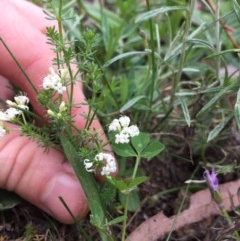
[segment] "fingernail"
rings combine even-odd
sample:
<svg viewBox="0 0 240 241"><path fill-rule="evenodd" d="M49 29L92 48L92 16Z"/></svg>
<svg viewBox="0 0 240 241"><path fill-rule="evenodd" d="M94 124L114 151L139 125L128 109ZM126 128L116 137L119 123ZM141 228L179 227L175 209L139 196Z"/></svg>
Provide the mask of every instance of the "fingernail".
<svg viewBox="0 0 240 241"><path fill-rule="evenodd" d="M41 200L47 212L59 220L64 219L64 223L66 218L66 217L70 216L68 212L59 198L62 197L64 201L67 205L70 210L77 216L79 216L79 212L86 207L84 195L79 183L75 178L71 176L64 173L60 173L52 178L47 185L42 195Z"/></svg>

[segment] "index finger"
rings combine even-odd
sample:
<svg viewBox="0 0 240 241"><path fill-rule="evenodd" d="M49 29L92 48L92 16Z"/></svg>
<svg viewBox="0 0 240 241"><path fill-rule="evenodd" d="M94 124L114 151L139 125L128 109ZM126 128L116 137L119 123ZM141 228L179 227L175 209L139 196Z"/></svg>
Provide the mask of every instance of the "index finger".
<svg viewBox="0 0 240 241"><path fill-rule="evenodd" d="M0 0L0 36L8 46L11 51L29 77L37 88L41 88L43 79L48 73L49 66L52 66L52 61L55 56L50 46L46 43L47 39L44 33L45 26L51 26L55 23L46 19L41 9L26 1ZM1 42L0 45L0 55L3 61L0 62L0 75L2 75L13 82L16 86L20 87L22 91L27 92L35 111L39 114L43 115L44 113L37 102L36 95L34 91L24 75ZM73 98L74 106L81 106L81 108L73 107L72 109L72 113L75 123L78 128L84 128L86 121L83 116L89 112L89 108L86 104L85 96L82 91L81 85L78 81L74 89ZM93 120L92 128L100 131L102 128L98 120ZM102 138L106 140L106 136Z"/></svg>

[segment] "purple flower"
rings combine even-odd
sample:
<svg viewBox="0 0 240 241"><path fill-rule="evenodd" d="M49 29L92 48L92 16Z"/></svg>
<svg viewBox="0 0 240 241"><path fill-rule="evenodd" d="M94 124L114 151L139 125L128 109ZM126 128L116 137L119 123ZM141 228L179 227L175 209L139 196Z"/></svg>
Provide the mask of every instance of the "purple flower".
<svg viewBox="0 0 240 241"><path fill-rule="evenodd" d="M203 175L205 180L207 183L210 189L214 191L217 191L219 186L218 184L218 180L216 175L215 170L213 167L210 174L209 170L205 170Z"/></svg>

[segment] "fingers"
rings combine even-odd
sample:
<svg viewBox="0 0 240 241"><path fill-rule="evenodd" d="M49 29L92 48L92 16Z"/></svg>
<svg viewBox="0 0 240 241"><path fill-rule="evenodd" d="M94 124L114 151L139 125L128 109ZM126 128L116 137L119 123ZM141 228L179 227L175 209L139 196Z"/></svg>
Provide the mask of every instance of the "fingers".
<svg viewBox="0 0 240 241"><path fill-rule="evenodd" d="M34 84L38 88L40 88L43 77L47 75L48 69L52 64L52 60L54 57L53 53L50 48L46 43L47 40L45 35L30 22L36 22L36 19L41 22L40 19L44 22L46 21L42 14L42 10L38 8L33 12L35 14L31 20L27 19L16 6L16 3L24 3L26 8L24 12L29 12L32 8L32 4L24 1L16 1L0 0L0 36L8 46L13 54ZM2 60L0 63L0 74L4 76L27 93L30 98L33 105L39 110L36 99L35 93L23 74L10 55L2 43L0 43L0 55ZM52 24L50 21L49 25Z"/></svg>
<svg viewBox="0 0 240 241"><path fill-rule="evenodd" d="M36 29L44 33L46 32L46 26L55 26L57 29L56 23L55 21L51 21L47 20L47 16L43 11L43 10L38 7L30 2L29 1L15 0L7 0L11 6L15 8L18 13L21 13L21 16L25 18L27 22L33 26Z"/></svg>
<svg viewBox="0 0 240 241"><path fill-rule="evenodd" d="M87 213L86 200L82 190L69 164L63 161L63 155L55 150L51 150L47 153L34 142L30 142L28 138L21 136L19 131L12 131L13 125L11 125L11 132L0 139L0 187L16 192L25 199L41 208L60 221L66 223L72 223L72 219L58 198L58 196L62 196L70 209L79 219ZM44 33L45 25L49 26L53 24L45 19L41 9L23 0L0 0L0 36L8 46L21 66L37 88L41 88L43 78L48 74L48 70L52 63L53 58L55 57ZM2 43L0 41L0 75L11 81L24 92L26 92L34 109L39 114L46 115L37 103L36 94L24 75L15 62ZM73 118L77 127L82 129L85 125L85 119L83 116L89 112L89 108L86 104L85 98L79 83L74 87L74 104L82 107L72 109ZM95 119L91 128L102 133L102 128L98 120ZM8 98L3 92L0 97ZM102 138L106 141L106 137L103 134Z"/></svg>
<svg viewBox="0 0 240 241"><path fill-rule="evenodd" d="M0 36L8 46L21 66L29 77L35 86L39 89L41 88L43 78L48 75L49 66L52 66L52 61L55 57L50 45L46 43L47 39L43 31L46 26L54 25L54 22L46 20L45 16L40 8L37 7L26 1L6 0L0 0ZM10 80L23 91L27 93L35 112L41 115L45 114L39 105L36 98L36 94L24 75L6 49L0 41L0 54L2 61L0 61L0 74ZM73 98L74 107L72 109L72 114L77 128L84 129L86 121L84 116L87 116L89 109L84 96L80 83L77 82L74 89ZM93 120L92 129L101 132L105 141L106 141L106 137L103 135L102 128L98 120ZM67 100L66 95L64 100Z"/></svg>
<svg viewBox="0 0 240 241"><path fill-rule="evenodd" d="M0 139L0 187L15 192L51 215L61 222L66 223L73 223L73 219L59 199L60 195L64 200L68 207L77 218L83 218L86 214L88 210L84 193L70 166L64 159L61 153L51 148L47 154L41 147L40 149L36 142L31 141L26 137L20 136L16 126L10 124L11 132Z"/></svg>

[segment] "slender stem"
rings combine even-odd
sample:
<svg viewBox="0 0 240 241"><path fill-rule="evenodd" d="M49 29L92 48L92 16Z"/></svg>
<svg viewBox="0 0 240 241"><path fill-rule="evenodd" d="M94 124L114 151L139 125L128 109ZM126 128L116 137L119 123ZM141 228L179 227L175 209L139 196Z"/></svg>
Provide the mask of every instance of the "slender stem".
<svg viewBox="0 0 240 241"><path fill-rule="evenodd" d="M221 49L220 30L220 21L219 23L220 15L220 0L217 0L216 3L215 20L215 29L216 49L216 53L219 53ZM219 74L220 76L220 70L221 60L219 55L217 55L216 58L216 76L218 81L220 81Z"/></svg>
<svg viewBox="0 0 240 241"><path fill-rule="evenodd" d="M140 158L141 160L140 156L137 156L136 161L134 168L134 170L132 176L132 180L135 179L137 172L140 162Z"/></svg>
<svg viewBox="0 0 240 241"><path fill-rule="evenodd" d="M124 241L125 240L127 224L127 215L129 203L130 194L130 190L126 195L125 203L124 208L124 216L126 217L123 222L123 228L121 241ZM136 160L132 176L132 180L135 179L137 172L140 162L141 158L142 157L138 156L137 155Z"/></svg>
<svg viewBox="0 0 240 241"><path fill-rule="evenodd" d="M123 227L121 241L124 241L126 236L127 219L127 215L128 211L129 201L130 193L126 194L126 196L124 208L124 214L125 218L123 222Z"/></svg>
<svg viewBox="0 0 240 241"><path fill-rule="evenodd" d="M226 209L221 205L219 205L220 211L221 209L222 214L225 218L227 222L229 225L230 227L233 223L233 222ZM239 231L234 231L234 236L238 239L236 240L240 240L240 236L238 232Z"/></svg>
<svg viewBox="0 0 240 241"><path fill-rule="evenodd" d="M58 61L58 68L62 67L61 65L61 61L58 60L62 58L62 49L64 41L63 38L63 33L62 16L62 7L63 5L62 0L59 0L58 10L58 14L57 12L56 17L58 24L59 38L61 47L60 45L60 52L59 52L57 57Z"/></svg>
<svg viewBox="0 0 240 241"><path fill-rule="evenodd" d="M10 55L14 61L25 77L27 79L28 83L29 83L36 94L38 93L38 90L37 89L29 77L26 73L25 71L20 64L13 54L8 46L2 38L0 38L0 40L3 44L5 48Z"/></svg>
<svg viewBox="0 0 240 241"><path fill-rule="evenodd" d="M155 53L154 36L154 31L152 19L150 17L149 22L150 39L151 55L151 63L152 75L150 89L149 109L150 112L151 110L151 109L153 101L153 97L155 85L156 77L156 66L154 53ZM148 0L146 0L147 10L150 11L151 9L150 1Z"/></svg>
<svg viewBox="0 0 240 241"><path fill-rule="evenodd" d="M186 17L185 28L183 36L181 52L180 56L180 60L178 71L175 78L174 77L172 88L170 100L169 105L169 109L171 109L174 103L175 99L175 94L182 75L182 72L184 64L186 51L187 41L189 35L191 24L192 15L193 13L196 0L192 0L190 4L189 10L186 13Z"/></svg>

